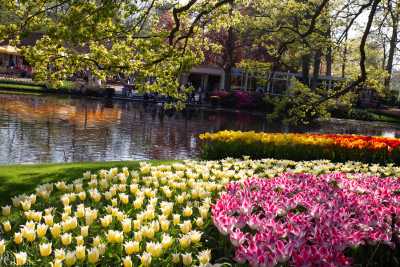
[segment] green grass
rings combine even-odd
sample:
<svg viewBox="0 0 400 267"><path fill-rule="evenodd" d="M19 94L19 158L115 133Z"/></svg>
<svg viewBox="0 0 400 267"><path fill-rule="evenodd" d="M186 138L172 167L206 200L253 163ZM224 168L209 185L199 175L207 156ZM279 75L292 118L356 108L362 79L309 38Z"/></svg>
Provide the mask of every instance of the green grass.
<svg viewBox="0 0 400 267"><path fill-rule="evenodd" d="M42 86L32 85L23 84L5 83L1 83L0 81L0 88L7 89L25 90L33 90L42 91L43 89L43 87Z"/></svg>
<svg viewBox="0 0 400 267"><path fill-rule="evenodd" d="M387 122L391 123L395 123L400 124L400 118L396 116L388 114L380 113L379 111L373 110L368 112L372 113L374 115L374 119L377 121Z"/></svg>
<svg viewBox="0 0 400 267"><path fill-rule="evenodd" d="M8 90L13 90L17 91L20 90L35 91L40 92L40 91L44 92L45 90L44 86L39 84L28 84L13 82L2 82L0 79L0 91L1 89ZM67 91L71 90L75 88L75 84L73 82L69 81L62 81L62 86L57 89L55 88L48 88L51 90L55 90L62 89Z"/></svg>
<svg viewBox="0 0 400 267"><path fill-rule="evenodd" d="M8 95L12 94L13 95L28 95L32 96L32 95L36 96L40 96L46 94L43 92L36 92L28 91L30 92L25 91L21 91L13 90L12 91L8 90L2 90L0 87L0 94L4 94Z"/></svg>
<svg viewBox="0 0 400 267"><path fill-rule="evenodd" d="M11 197L23 193L30 193L40 184L62 180L69 182L82 177L83 173L88 170L95 172L101 169L108 169L114 167L129 167L129 169L134 169L139 167L139 161L120 161L118 162L103 162L81 163L51 164L40 164L32 165L28 164L24 165L0 165L0 204L2 205L10 202ZM174 161L160 161L152 160L151 163L156 164L161 164L170 163Z"/></svg>

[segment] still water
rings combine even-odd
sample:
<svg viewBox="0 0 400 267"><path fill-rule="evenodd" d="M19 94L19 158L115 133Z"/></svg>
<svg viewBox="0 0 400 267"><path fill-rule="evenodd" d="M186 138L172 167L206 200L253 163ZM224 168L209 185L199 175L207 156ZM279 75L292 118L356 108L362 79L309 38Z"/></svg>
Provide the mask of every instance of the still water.
<svg viewBox="0 0 400 267"><path fill-rule="evenodd" d="M292 129L277 125L269 124L262 115L254 115L247 113L212 110L192 109L181 112L165 113L155 104L145 104L138 102L118 102L106 103L100 100L86 99L63 98L52 96L41 96L0 94L0 163L26 163L118 160L141 159L175 159L194 158L198 156L197 135L203 132L227 129L279 132L301 131L316 132L351 133L373 135L400 136L400 126L353 121L335 120L328 123L323 123L317 127L306 129Z"/></svg>

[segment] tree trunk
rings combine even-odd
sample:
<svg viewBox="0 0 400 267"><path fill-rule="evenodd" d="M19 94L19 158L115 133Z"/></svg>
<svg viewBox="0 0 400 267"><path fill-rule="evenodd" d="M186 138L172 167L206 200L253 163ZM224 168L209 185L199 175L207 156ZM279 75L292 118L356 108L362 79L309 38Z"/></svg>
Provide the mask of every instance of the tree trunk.
<svg viewBox="0 0 400 267"><path fill-rule="evenodd" d="M232 27L229 27L228 31L228 35L225 43L224 52L224 59L223 68L225 73L224 88L225 90L230 91L231 89L231 71L234 66L234 58L235 42L235 38L234 34L233 29Z"/></svg>
<svg viewBox="0 0 400 267"><path fill-rule="evenodd" d="M310 62L310 54L307 54L302 56L302 79L304 84L308 86L309 86L309 80Z"/></svg>
<svg viewBox="0 0 400 267"><path fill-rule="evenodd" d="M397 7L396 10L392 10L390 7L390 11L392 20L392 31L390 40L390 44L387 64L386 67L386 71L388 72L388 76L385 79L385 89L388 90L390 89L390 84L392 73L394 56L396 51L396 47L398 39L397 35L398 29L399 20L399 16L397 12Z"/></svg>
<svg viewBox="0 0 400 267"><path fill-rule="evenodd" d="M346 36L344 41L345 43L343 53L343 59L341 69L341 77L344 78L345 78L346 74L346 66L347 62L348 48L347 44L348 36L346 32Z"/></svg>
<svg viewBox="0 0 400 267"><path fill-rule="evenodd" d="M333 57L332 48L332 44L329 44L325 57L326 65L326 70L325 75L328 76L332 76L332 71ZM331 39L331 24L329 20L328 24L328 28L326 32L326 36L330 41Z"/></svg>
<svg viewBox="0 0 400 267"><path fill-rule="evenodd" d="M226 91L230 91L231 89L231 73L232 69L231 65L229 65L224 68L224 78L225 76L224 83L224 88Z"/></svg>
<svg viewBox="0 0 400 267"><path fill-rule="evenodd" d="M332 76L332 66L333 62L332 53L332 48L333 47L329 46L327 52L325 59L326 57L326 76Z"/></svg>
<svg viewBox="0 0 400 267"><path fill-rule="evenodd" d="M383 41L383 48L382 46L383 52L382 65L382 69L385 70L386 70L387 55L386 48L386 38L384 38Z"/></svg>
<svg viewBox="0 0 400 267"><path fill-rule="evenodd" d="M311 88L313 90L317 89L319 77L320 72L321 58L321 54L322 54L320 49L319 49L315 52L314 57L313 75L312 79Z"/></svg>

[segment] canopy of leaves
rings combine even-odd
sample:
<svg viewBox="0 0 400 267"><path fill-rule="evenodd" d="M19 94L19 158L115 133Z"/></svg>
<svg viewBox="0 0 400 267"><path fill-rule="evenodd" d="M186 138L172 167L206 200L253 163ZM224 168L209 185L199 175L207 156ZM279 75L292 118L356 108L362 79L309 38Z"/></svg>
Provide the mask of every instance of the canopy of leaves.
<svg viewBox="0 0 400 267"><path fill-rule="evenodd" d="M117 74L134 75L136 79L139 90L158 93L170 96L181 102L187 97L179 88L179 75L204 59L200 49L201 35L197 34L201 26L209 22L220 23L217 18L226 11L223 7L231 0L214 0L210 1L200 0L183 1L173 0L165 1L161 0L139 1L123 0L119 1L103 0L28 0L24 1L8 0L2 2L0 9L2 14L7 14L8 21L0 24L0 40L18 45L20 39L34 32L43 34L34 46L22 47L23 54L35 71L35 79L55 83L64 80L81 71L90 71L95 77L104 80Z"/></svg>

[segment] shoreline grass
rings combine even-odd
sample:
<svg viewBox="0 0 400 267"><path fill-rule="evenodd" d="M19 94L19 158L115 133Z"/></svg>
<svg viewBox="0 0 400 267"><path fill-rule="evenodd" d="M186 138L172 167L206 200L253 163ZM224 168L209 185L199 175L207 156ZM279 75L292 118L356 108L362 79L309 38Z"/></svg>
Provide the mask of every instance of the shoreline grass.
<svg viewBox="0 0 400 267"><path fill-rule="evenodd" d="M42 86L36 85L19 84L9 83L1 83L0 81L0 88L3 89L7 89L22 90L26 90L43 91L44 90Z"/></svg>
<svg viewBox="0 0 400 267"><path fill-rule="evenodd" d="M109 162L94 162L72 163L67 163L33 164L9 165L0 165L0 205L10 202L11 197L23 193L28 193L33 191L40 184L62 180L66 182L70 182L81 177L85 171L97 171L101 169L108 169L114 167L129 167L129 169L137 169L140 161L111 161ZM174 162L173 160L150 160L149 162L156 165Z"/></svg>

